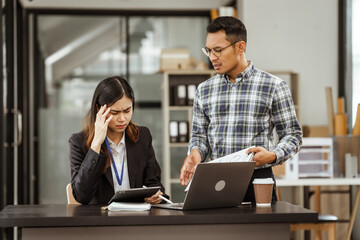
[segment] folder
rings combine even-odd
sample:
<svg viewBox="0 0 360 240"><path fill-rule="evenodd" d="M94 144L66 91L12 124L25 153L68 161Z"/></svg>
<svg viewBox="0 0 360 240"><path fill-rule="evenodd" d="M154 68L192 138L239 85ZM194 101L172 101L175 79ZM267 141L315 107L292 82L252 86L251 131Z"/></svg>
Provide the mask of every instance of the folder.
<svg viewBox="0 0 360 240"><path fill-rule="evenodd" d="M186 104L186 85L178 85L176 86L175 87L174 102L176 106L185 106Z"/></svg>
<svg viewBox="0 0 360 240"><path fill-rule="evenodd" d="M196 85L192 84L187 86L188 105L191 106L193 105L195 95L196 91Z"/></svg>
<svg viewBox="0 0 360 240"><path fill-rule="evenodd" d="M170 141L171 143L175 143L178 142L179 137L178 128L178 122L176 121L170 121L170 126L168 127L170 127L169 131L170 135Z"/></svg>
<svg viewBox="0 0 360 240"><path fill-rule="evenodd" d="M179 124L179 142L184 143L184 142L188 142L188 122L186 121L180 121Z"/></svg>

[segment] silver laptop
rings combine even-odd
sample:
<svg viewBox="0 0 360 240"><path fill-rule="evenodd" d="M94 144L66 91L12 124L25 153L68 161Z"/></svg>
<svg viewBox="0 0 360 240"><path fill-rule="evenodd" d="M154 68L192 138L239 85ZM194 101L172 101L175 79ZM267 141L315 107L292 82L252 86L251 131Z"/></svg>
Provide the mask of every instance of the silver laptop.
<svg viewBox="0 0 360 240"><path fill-rule="evenodd" d="M241 205L243 199L245 195L255 167L255 162L251 161L252 162L237 162L215 163L201 163L197 166L188 190L185 197L184 203L162 204L153 205L153 207L180 210L184 210L207 209L212 208L233 207Z"/></svg>

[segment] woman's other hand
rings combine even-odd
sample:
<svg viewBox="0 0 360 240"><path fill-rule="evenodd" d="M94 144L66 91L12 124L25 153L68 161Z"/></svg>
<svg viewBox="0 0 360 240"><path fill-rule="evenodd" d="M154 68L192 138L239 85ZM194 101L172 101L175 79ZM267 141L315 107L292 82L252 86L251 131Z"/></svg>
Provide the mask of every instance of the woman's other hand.
<svg viewBox="0 0 360 240"><path fill-rule="evenodd" d="M109 113L111 109L105 105L103 105L99 110L97 113L96 117L95 126L95 131L93 140L91 145L91 149L96 152L100 153L101 146L104 141L107 134L108 125L111 120L113 116L114 115L110 115L107 119L107 116Z"/></svg>

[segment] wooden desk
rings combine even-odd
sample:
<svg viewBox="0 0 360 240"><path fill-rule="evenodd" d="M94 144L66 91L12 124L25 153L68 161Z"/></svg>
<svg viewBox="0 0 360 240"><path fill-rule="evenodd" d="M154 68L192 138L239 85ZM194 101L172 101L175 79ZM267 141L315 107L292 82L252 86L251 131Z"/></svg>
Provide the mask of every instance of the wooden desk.
<svg viewBox="0 0 360 240"><path fill-rule="evenodd" d="M85 238L90 240L122 238L127 239L154 239L158 240L167 239L245 239L289 240L290 236L289 224L299 222L316 222L318 217L316 212L285 202L279 202L269 207L258 207L250 205L245 205L235 208L210 209L206 210L183 211L169 210L153 208L149 211L143 212L101 212L100 206L82 205L25 205L7 206L0 213L0 227L6 228L19 227L22 232L22 238L26 240L31 239L64 239L68 240Z"/></svg>
<svg viewBox="0 0 360 240"><path fill-rule="evenodd" d="M276 181L277 186L281 187L282 186L300 186L304 187L309 186L346 186L344 185L351 186L357 186L357 191L351 214L349 226L347 231L347 235L346 240L350 240L357 211L358 206L360 199L360 178L313 178L295 179L291 179L277 178Z"/></svg>

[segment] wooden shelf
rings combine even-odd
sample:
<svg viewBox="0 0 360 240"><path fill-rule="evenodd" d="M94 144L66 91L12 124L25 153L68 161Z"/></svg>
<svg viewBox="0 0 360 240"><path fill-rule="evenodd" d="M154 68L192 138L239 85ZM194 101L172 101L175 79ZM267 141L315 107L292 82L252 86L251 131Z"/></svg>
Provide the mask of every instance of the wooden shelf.
<svg viewBox="0 0 360 240"><path fill-rule="evenodd" d="M170 147L188 147L188 143L170 143Z"/></svg>
<svg viewBox="0 0 360 240"><path fill-rule="evenodd" d="M171 111L187 111L191 110L192 112L193 106L170 106L167 108Z"/></svg>
<svg viewBox="0 0 360 240"><path fill-rule="evenodd" d="M173 178L170 179L171 184L180 184L180 179L178 178L175 179Z"/></svg>
<svg viewBox="0 0 360 240"><path fill-rule="evenodd" d="M303 161L299 161L298 164L301 165L310 165L314 164L319 165L327 165L332 164L327 160L301 160Z"/></svg>
<svg viewBox="0 0 360 240"><path fill-rule="evenodd" d="M174 187L175 183L180 185L180 180L178 179L171 178L171 171L174 167L171 163L182 161L186 158L186 151L181 159L172 159L172 151L181 151L180 148L188 148L188 142L184 143L171 143L169 140L169 127L170 121L188 121L188 130L189 136L192 126L192 118L193 106L176 106L172 105L177 101L174 101L171 95L174 87L180 84L185 85L197 85L211 77L216 72L209 70L205 71L173 71L163 72L162 93L162 109L163 131L163 156L162 171L163 175L162 178L166 191L170 196L175 195L179 195L180 188ZM180 171L180 169L176 169L176 171ZM177 164L176 168L178 168Z"/></svg>

